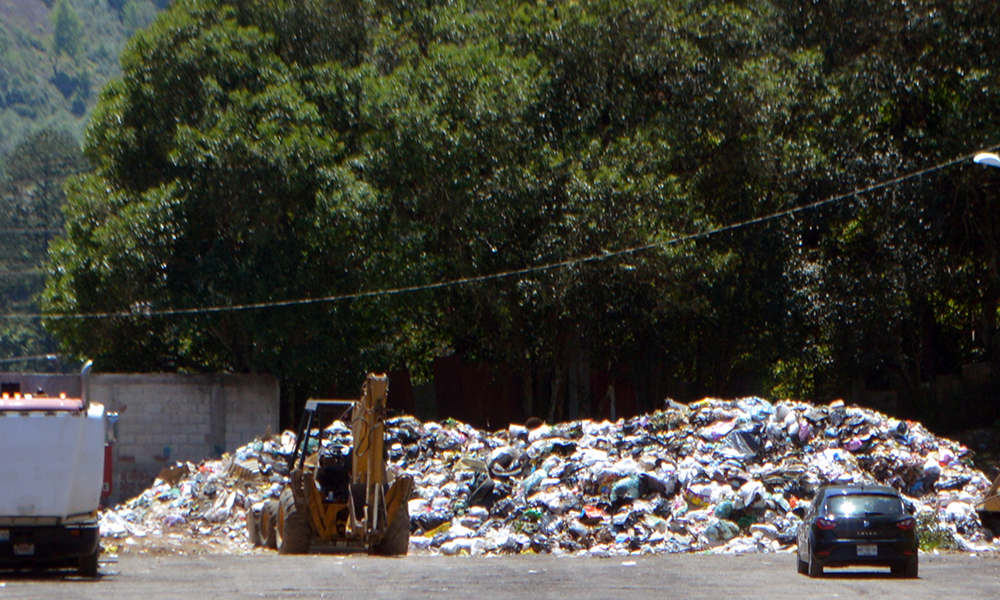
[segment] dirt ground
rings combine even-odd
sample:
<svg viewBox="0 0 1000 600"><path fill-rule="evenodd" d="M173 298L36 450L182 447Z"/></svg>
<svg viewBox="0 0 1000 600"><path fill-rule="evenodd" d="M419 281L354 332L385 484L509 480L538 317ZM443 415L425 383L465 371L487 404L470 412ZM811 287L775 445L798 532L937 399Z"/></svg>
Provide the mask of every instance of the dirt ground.
<svg viewBox="0 0 1000 600"><path fill-rule="evenodd" d="M660 599L667 597L694 598L774 598L779 599L863 597L892 599L993 598L1000 587L1000 561L996 557L962 554L921 555L920 579L892 579L885 570L837 570L818 580L796 574L793 554L726 556L694 554L605 558L572 558L547 555L480 558L432 557L379 558L360 555L316 555L288 557L266 551L242 556L205 554L198 556L128 554L101 565L101 576L93 581L59 573L0 573L0 597L7 599L58 599L70 597L88 600L144 599L151 600L218 598L234 599L285 598L428 598L554 599L605 600L609 598Z"/></svg>

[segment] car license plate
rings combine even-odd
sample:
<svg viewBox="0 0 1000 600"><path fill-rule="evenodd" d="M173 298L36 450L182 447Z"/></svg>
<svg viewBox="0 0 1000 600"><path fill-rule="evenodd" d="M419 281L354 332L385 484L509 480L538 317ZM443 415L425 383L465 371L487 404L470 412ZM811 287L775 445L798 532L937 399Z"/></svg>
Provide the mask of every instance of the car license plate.
<svg viewBox="0 0 1000 600"><path fill-rule="evenodd" d="M878 549L877 545L858 545L857 548L857 556L878 556Z"/></svg>
<svg viewBox="0 0 1000 600"><path fill-rule="evenodd" d="M10 540L10 530L8 529L0 529L0 542L5 542Z"/></svg>
<svg viewBox="0 0 1000 600"><path fill-rule="evenodd" d="M15 555L20 556L33 556L35 553L35 545L32 543L18 543L14 544L13 551Z"/></svg>

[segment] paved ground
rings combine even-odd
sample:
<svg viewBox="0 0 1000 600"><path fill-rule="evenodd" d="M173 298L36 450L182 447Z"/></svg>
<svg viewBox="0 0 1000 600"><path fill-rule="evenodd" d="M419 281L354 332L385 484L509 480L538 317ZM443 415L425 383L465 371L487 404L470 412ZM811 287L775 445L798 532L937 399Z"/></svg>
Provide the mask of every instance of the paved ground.
<svg viewBox="0 0 1000 600"><path fill-rule="evenodd" d="M103 564L98 580L83 580L67 574L18 574L0 571L0 599L53 599L72 598L100 600L130 599L159 600L290 598L331 598L355 600L382 598L526 599L531 600L575 598L581 600L691 598L733 599L738 598L840 598L971 599L1000 597L1000 560L994 556L977 557L961 554L921 557L920 580L895 579L880 571L837 571L818 581L796 574L793 554L741 556L671 555L608 559L535 556L479 558L413 557L392 559L363 556L320 555L299 557L256 554L244 556L123 556L117 563Z"/></svg>

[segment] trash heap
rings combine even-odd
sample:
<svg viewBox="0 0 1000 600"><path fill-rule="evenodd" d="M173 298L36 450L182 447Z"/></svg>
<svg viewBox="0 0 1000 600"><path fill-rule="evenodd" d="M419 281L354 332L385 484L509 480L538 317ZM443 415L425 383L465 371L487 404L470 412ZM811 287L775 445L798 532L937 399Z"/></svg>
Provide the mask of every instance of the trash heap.
<svg viewBox="0 0 1000 600"><path fill-rule="evenodd" d="M294 435L288 432L280 440L258 439L219 460L206 460L196 466L191 463L177 463L162 470L152 486L137 497L100 514L101 543L106 552L167 553L178 554L225 553L245 553L251 550L246 533L246 508L266 498L277 497L287 474L286 459L294 448Z"/></svg>
<svg viewBox="0 0 1000 600"><path fill-rule="evenodd" d="M410 545L445 554L496 554L534 552L598 555L703 551L730 553L782 551L794 546L800 504L807 503L824 483L886 483L905 493L919 513L970 546L983 539L973 507L991 482L969 465L968 450L955 442L935 437L919 424L893 419L879 413L834 402L825 407L790 401L774 405L758 397L729 401L709 399L686 406L672 403L663 411L615 423L580 421L531 429L517 426L489 435L459 423L441 425L404 418L391 422L393 463L416 478L419 497L409 503L415 532Z"/></svg>
<svg viewBox="0 0 1000 600"><path fill-rule="evenodd" d="M426 423L409 416L392 419L386 423L391 473L412 475L417 485L410 503L411 552L451 555L542 553L601 556L702 551L731 553L791 551L803 508L823 484L868 482L891 485L903 493L916 510L919 525L967 550L993 549L990 536L981 528L975 509L991 482L971 465L971 453L959 443L934 436L921 425L836 401L823 407L792 400L774 404L758 397L733 400L706 399L686 406L668 401L664 411L612 423L587 420L485 432L460 422ZM222 551L248 552L244 508L278 494L295 437L287 431L280 440L257 440L222 460L177 467L179 474L164 473L150 490L101 517L105 544L134 545L136 537L165 536L177 545L206 543ZM331 445L350 431L340 422L328 428Z"/></svg>

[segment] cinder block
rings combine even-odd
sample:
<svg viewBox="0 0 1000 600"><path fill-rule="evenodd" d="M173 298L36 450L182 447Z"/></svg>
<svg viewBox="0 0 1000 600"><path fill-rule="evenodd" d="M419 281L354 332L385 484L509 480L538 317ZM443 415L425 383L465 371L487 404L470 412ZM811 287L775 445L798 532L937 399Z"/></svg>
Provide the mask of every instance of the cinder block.
<svg viewBox="0 0 1000 600"><path fill-rule="evenodd" d="M160 444L149 444L144 446L143 460L151 462L159 458L168 458L164 453L164 449L168 445ZM170 459L173 455L172 449Z"/></svg>
<svg viewBox="0 0 1000 600"><path fill-rule="evenodd" d="M133 435L131 440L127 443L123 442L121 445L122 448L131 447L142 447L152 442L150 438L149 439L149 434L143 433Z"/></svg>
<svg viewBox="0 0 1000 600"><path fill-rule="evenodd" d="M279 433L276 426L279 388L275 379L261 376L178 375L173 374L135 375L95 375L92 383L93 389L100 390L100 398L116 398L119 406L128 404L128 411L122 415L116 449L116 488L111 501L120 502L142 492L149 484L159 468L165 462L164 447L170 447L170 460L186 460L196 464L214 454L215 449L212 443L212 400L222 393L226 403L224 417L225 449L231 451L264 433L271 424L273 433ZM149 465L145 481L123 481L117 470L123 464L127 466ZM142 475L133 475L132 479L141 479Z"/></svg>
<svg viewBox="0 0 1000 600"><path fill-rule="evenodd" d="M173 441L172 436L166 433L160 433L152 435L152 443L161 446L169 446Z"/></svg>

